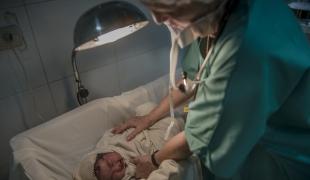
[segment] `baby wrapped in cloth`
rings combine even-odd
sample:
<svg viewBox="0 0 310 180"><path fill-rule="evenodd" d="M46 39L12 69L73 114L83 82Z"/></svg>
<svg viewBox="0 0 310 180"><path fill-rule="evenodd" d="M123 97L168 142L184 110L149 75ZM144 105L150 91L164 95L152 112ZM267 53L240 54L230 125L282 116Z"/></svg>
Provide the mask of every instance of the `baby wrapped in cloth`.
<svg viewBox="0 0 310 180"><path fill-rule="evenodd" d="M116 166L119 175L114 175L123 180L136 179L134 178L135 172L135 165L130 162L130 159L142 155L151 154L155 151L162 148L165 143L164 137L171 120L175 120L174 126L170 133L170 137L172 137L183 130L184 124L182 118L174 119L167 117L156 123L150 128L143 131L132 140L128 142L126 139L127 137L133 129L128 129L122 134L113 134L110 129L104 133L102 138L98 142L94 150L84 156L74 172L73 177L76 180L96 180L94 165L97 159L102 157L99 156L110 153L114 159L118 158L119 160ZM183 169L179 164L172 160L166 160L161 163L159 168L151 173L147 180L177 179L181 179ZM156 107L156 103L147 103L136 107L136 116L142 116L148 114L152 109ZM115 156L110 152L114 152Z"/></svg>

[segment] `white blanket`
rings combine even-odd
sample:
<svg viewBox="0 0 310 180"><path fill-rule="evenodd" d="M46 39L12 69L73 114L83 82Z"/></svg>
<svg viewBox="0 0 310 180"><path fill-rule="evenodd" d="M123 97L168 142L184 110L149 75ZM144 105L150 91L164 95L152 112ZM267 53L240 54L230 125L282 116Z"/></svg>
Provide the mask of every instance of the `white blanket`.
<svg viewBox="0 0 310 180"><path fill-rule="evenodd" d="M19 134L11 139L10 143L13 150L14 161L10 175L10 180L20 180L23 176L19 176L25 174L29 179L36 180L68 180L72 179L72 173L76 165L84 155L91 151L101 137L103 132L126 120L135 114L134 110L139 105L149 101L154 101L158 103L167 93L168 79L166 76L155 81L128 92L116 97L99 99L86 104L51 120L48 122ZM195 171L189 171L189 179L197 180Z"/></svg>

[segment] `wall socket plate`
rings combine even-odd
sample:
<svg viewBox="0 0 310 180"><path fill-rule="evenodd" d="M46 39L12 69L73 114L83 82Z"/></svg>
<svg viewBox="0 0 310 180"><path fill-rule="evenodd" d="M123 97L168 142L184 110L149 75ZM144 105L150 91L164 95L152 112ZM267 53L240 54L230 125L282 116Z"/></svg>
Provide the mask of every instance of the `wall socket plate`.
<svg viewBox="0 0 310 180"><path fill-rule="evenodd" d="M24 45L24 40L22 32L19 26L15 25L8 25L10 26L0 27L0 51L9 49L13 49Z"/></svg>

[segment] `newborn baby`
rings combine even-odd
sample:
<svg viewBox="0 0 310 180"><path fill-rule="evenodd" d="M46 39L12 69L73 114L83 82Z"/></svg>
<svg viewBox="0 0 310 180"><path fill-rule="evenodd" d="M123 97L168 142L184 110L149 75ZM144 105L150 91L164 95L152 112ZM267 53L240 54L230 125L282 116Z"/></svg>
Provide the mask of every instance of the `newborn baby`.
<svg viewBox="0 0 310 180"><path fill-rule="evenodd" d="M109 153L101 153L97 154L96 160L94 166L94 173L95 177L99 180L121 180L125 175L126 164L124 161L124 159L119 153L115 152L111 152Z"/></svg>
<svg viewBox="0 0 310 180"><path fill-rule="evenodd" d="M135 171L135 165L129 161L134 157L148 154L152 154L155 150L161 149L165 142L164 138L167 128L172 120L175 121L174 126L172 129L169 137L172 137L183 130L184 123L182 119L174 119L167 117L155 123L152 127L143 131L130 141L125 140L133 129L129 129L121 134L114 134L109 130L105 132L93 151L84 156L73 174L73 178L76 180L123 180L134 179ZM148 114L152 109L156 107L156 103L147 103L136 107L136 116L142 116ZM162 163L165 168L159 167L158 171L162 170L172 172L176 172L176 162L171 160ZM167 168L168 165L171 169Z"/></svg>

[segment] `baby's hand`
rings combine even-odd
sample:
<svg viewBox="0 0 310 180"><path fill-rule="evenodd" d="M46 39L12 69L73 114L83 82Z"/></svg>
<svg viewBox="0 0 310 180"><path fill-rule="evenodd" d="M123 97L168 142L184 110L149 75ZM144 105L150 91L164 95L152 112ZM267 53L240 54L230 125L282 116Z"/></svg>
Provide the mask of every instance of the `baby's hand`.
<svg viewBox="0 0 310 180"><path fill-rule="evenodd" d="M153 171L157 169L158 168L154 166L151 160L151 156L147 155L143 155L145 156L140 156L133 159L132 158L132 163L136 165L136 170L135 177L140 179L141 178L147 178L151 173Z"/></svg>

